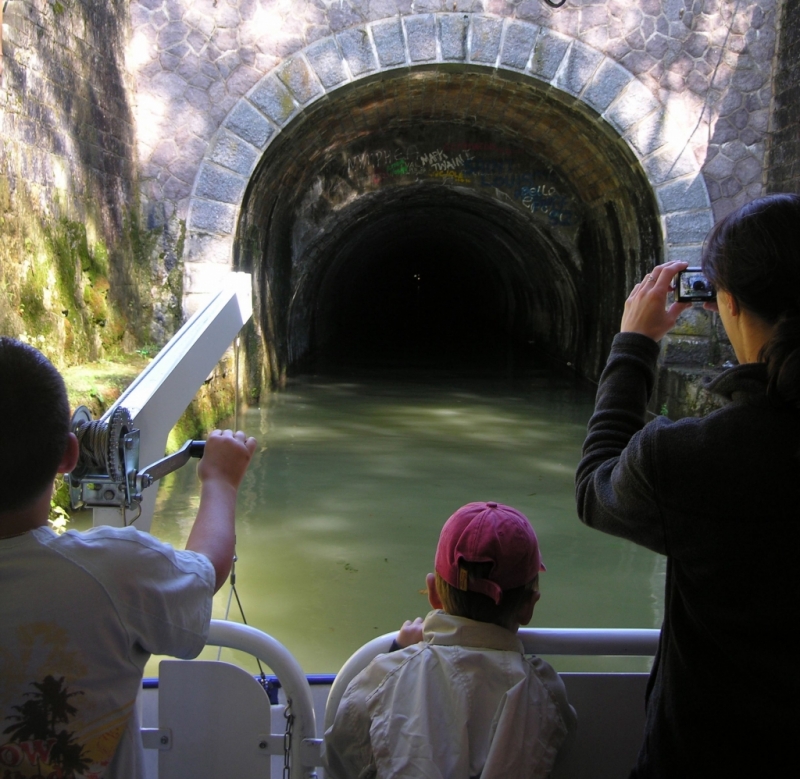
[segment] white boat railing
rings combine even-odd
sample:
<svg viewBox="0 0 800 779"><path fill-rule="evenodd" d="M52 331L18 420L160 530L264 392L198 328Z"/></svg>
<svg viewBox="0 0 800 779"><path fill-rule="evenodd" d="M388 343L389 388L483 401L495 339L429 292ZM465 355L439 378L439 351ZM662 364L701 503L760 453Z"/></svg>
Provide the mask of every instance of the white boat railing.
<svg viewBox="0 0 800 779"><path fill-rule="evenodd" d="M299 765L307 769L319 765L319 742L316 738L316 720L310 688L303 670L293 655L277 640L265 633L249 626L228 621L212 620L207 643L211 645L236 649L250 654L267 664L275 674L280 682L286 697L291 703L291 710L294 717L294 734L300 746L299 756Z"/></svg>
<svg viewBox="0 0 800 779"><path fill-rule="evenodd" d="M521 628L518 633L526 653L540 655L625 656L653 656L656 652L660 631L651 629ZM396 633L387 633L368 642L355 652L345 663L334 681L326 705L324 730L331 726L342 696L351 679L369 664L377 654L389 651Z"/></svg>
<svg viewBox="0 0 800 779"><path fill-rule="evenodd" d="M163 779L224 779L232 775L244 779L270 776L273 759L277 760L286 779L311 779L317 775L315 768L321 764L321 739L316 738L316 718L310 686L297 660L281 643L265 633L240 623L212 620L207 645L232 648L255 656L276 675L287 705L273 707L264 689L248 672L227 662L199 660L189 661L165 660L161 662L156 721L142 728L142 743L158 760L147 758L148 776Z"/></svg>
<svg viewBox="0 0 800 779"><path fill-rule="evenodd" d="M656 653L660 631L655 629L527 628L521 628L519 634L526 652L539 655L589 655L612 656L652 656Z"/></svg>
<svg viewBox="0 0 800 779"><path fill-rule="evenodd" d="M282 757L284 733L269 733L269 703L263 691L242 690L236 685L219 681L223 676L210 677L203 666L231 666L213 661L180 662L182 682L169 688L179 697L190 691L183 708L165 705L163 711L173 711L171 724L143 730L144 741L154 750L161 750L159 765L178 766L177 773L164 771L161 779L179 776L186 763L179 750L189 749L191 760L205 747L214 756L219 748L211 740L222 738L225 749L240 739L242 743L233 750L237 754L261 752L253 759L257 772L241 771L241 778L269 775L265 759ZM294 719L291 753L291 778L315 777L315 767L322 765L322 736L331 723L347 685L377 654L389 651L396 633L389 633L371 640L352 655L337 674L325 699L325 687L312 686L293 654L272 637L252 627L236 623L212 620L208 644L238 650L259 658L277 677ZM578 741L557 768L556 779L596 779L621 775L632 765L642 736L646 673L566 673L561 673L571 701L578 711L579 725ZM526 653L541 655L624 656L651 656L657 651L659 631L646 629L523 628L519 632ZM196 734L204 727L214 732L224 720L240 705L249 711L240 733L229 728L224 736L218 733ZM193 769L196 779L217 774L200 759L200 769ZM190 722L175 726L175 711L182 711ZM211 678L208 686L216 688L198 695L197 688ZM246 681L259 688L251 675ZM197 666L198 674L192 675L192 666ZM243 677L249 674L236 667ZM185 740L195 740L187 746Z"/></svg>

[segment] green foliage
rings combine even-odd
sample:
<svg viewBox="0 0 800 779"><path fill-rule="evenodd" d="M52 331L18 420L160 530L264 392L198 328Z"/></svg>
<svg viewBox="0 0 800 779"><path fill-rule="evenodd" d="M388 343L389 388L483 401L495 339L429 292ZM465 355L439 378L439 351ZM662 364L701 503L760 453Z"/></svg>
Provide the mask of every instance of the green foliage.
<svg viewBox="0 0 800 779"><path fill-rule="evenodd" d="M19 311L23 319L32 324L36 323L46 327L48 323L45 321L47 312L43 300L42 291L47 285L47 269L43 264L33 263L28 274L23 280L19 296Z"/></svg>
<svg viewBox="0 0 800 779"><path fill-rule="evenodd" d="M119 350L123 336L131 327L124 313L111 299L111 286L108 249L101 240L90 244L84 224L61 218L56 222L44 226L43 232L45 255L38 263L49 275L53 273L55 284L48 284L46 279L32 277L32 290L38 300L42 300L42 292L48 289L53 304L51 308L58 310L65 320L62 324L67 349L84 358L96 357L96 346L112 351ZM31 332L37 332L43 319L41 310L26 319Z"/></svg>
<svg viewBox="0 0 800 779"><path fill-rule="evenodd" d="M50 527L59 535L64 533L68 528L68 524L70 521L70 516L64 509L59 506L54 506L51 501L51 508L48 520Z"/></svg>
<svg viewBox="0 0 800 779"><path fill-rule="evenodd" d="M149 357L158 348L147 340L152 320L153 305L162 295L174 310L172 319L176 330L180 324L182 267L176 262L165 285L163 278L157 278L152 264L159 232L142 230L137 217L126 220L127 233L113 252L103 240L90 239L86 224L68 219L40 220L32 215L14 214L15 220L4 219L0 225L0 330L35 344L60 366L108 357L134 350L138 342ZM5 179L0 175L0 184L5 186ZM0 185L0 201L5 189Z"/></svg>
<svg viewBox="0 0 800 779"><path fill-rule="evenodd" d="M155 356L159 352L160 348L156 344L148 343L135 350L135 353L145 358L151 358Z"/></svg>
<svg viewBox="0 0 800 779"><path fill-rule="evenodd" d="M68 525L71 520L68 510L70 505L68 484L66 480L62 475L56 478L55 486L50 503L50 509L48 521L51 528L60 535L68 529Z"/></svg>
<svg viewBox="0 0 800 779"><path fill-rule="evenodd" d="M182 269L180 253L170 258L168 273L165 258L159 255L158 244L163 229L146 230L136 208L124 209L120 229L112 229L101 213L106 204L93 202L88 190L85 202L67 201L65 192L53 192L52 209L43 212L38 194L24 186L21 170L13 179L0 170L0 331L33 343L60 367L130 353L140 346L149 349L150 342L167 338L180 326L182 318ZM164 329L152 331L154 306L170 309ZM53 217L52 212L81 217ZM62 1L62 6L69 12L72 4Z"/></svg>
<svg viewBox="0 0 800 779"><path fill-rule="evenodd" d="M140 217L136 211L130 211L125 216L124 222L125 234L134 265L149 271L151 259L153 258L158 241L162 230L148 230L142 226Z"/></svg>

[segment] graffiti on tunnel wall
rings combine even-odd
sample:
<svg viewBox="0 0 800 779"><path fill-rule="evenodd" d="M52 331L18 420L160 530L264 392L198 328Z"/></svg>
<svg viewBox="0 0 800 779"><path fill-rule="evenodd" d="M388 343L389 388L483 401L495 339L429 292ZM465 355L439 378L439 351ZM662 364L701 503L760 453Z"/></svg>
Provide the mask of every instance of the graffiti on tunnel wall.
<svg viewBox="0 0 800 779"><path fill-rule="evenodd" d="M346 169L348 178L365 180L372 186L377 188L387 184L401 184L405 181L438 180L447 185L497 190L501 190L521 208L540 218L546 218L551 226L572 227L576 220L574 199L555 178L552 171L536 163L532 158L511 149L499 147L489 143L459 143L424 149L412 144L403 148L362 151L347 158Z"/></svg>

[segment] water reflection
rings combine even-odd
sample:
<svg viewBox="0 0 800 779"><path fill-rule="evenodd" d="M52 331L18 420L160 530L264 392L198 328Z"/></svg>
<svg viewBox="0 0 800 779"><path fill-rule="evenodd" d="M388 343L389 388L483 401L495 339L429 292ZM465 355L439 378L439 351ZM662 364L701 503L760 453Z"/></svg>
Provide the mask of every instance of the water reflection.
<svg viewBox="0 0 800 779"><path fill-rule="evenodd" d="M648 551L585 528L575 517L573 477L593 400L593 392L544 374L513 382L437 379L410 384L372 378L357 382L313 379L294 380L287 391L268 397L262 408L247 410L239 424L261 443L239 497L237 534L237 586L249 622L276 637L293 652L307 673L334 672L365 640L398 627L404 619L424 614L429 609L423 591L441 525L454 509L470 500L494 500L516 506L530 518L538 532L547 568L532 625L598 627L659 627L663 605L663 561ZM164 480L152 532L182 547L198 504L194 468L188 467ZM643 661L557 660L558 667L644 668ZM230 595L226 586L215 599L215 617L222 617Z"/></svg>

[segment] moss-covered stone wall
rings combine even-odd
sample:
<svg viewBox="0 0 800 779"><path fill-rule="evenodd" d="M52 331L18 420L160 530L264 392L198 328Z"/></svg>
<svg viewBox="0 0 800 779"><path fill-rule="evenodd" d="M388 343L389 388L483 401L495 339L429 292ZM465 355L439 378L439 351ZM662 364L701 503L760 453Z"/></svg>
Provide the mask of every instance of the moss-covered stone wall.
<svg viewBox="0 0 800 779"><path fill-rule="evenodd" d="M182 273L175 250L162 251L160 231L146 229L140 222L136 138L133 115L134 85L124 64L130 30L128 0L11 0L3 17L3 73L0 79L0 332L32 341L60 366L100 358L166 340L180 323Z"/></svg>

